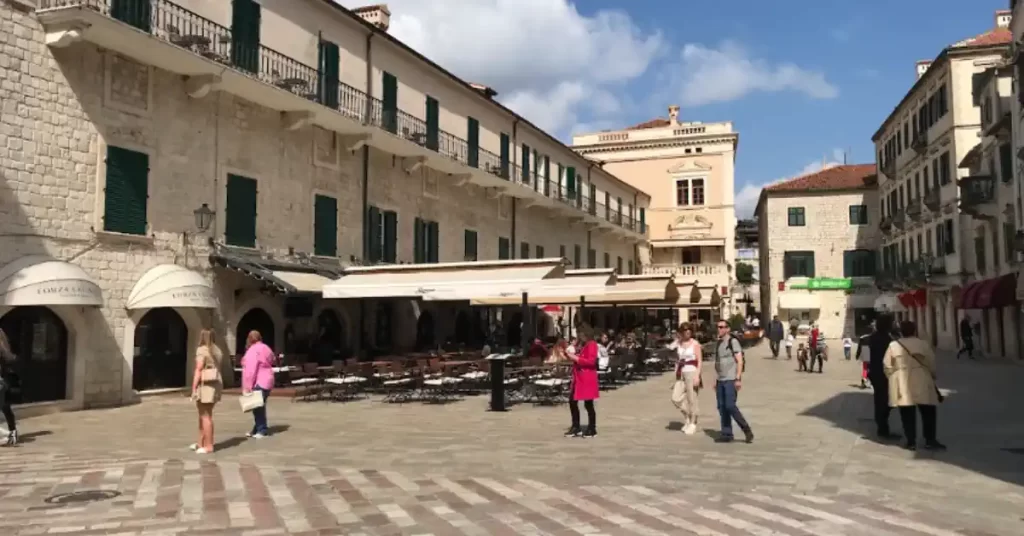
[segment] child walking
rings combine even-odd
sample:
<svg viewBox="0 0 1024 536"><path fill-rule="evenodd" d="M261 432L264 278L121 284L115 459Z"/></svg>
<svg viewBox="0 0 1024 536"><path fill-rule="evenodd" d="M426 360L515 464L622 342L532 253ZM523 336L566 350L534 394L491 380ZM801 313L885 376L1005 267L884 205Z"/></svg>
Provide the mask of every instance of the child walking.
<svg viewBox="0 0 1024 536"><path fill-rule="evenodd" d="M843 340L843 347L845 360L850 360L851 358L852 349L853 341L849 336L845 336Z"/></svg>
<svg viewBox="0 0 1024 536"><path fill-rule="evenodd" d="M799 366L798 371L803 372L809 372L810 370L808 366L808 351L805 345L801 342L798 347L797 352L797 358Z"/></svg>
<svg viewBox="0 0 1024 536"><path fill-rule="evenodd" d="M793 346L795 338L792 332L791 332L786 335L785 344L786 348L787 360L791 360L793 357Z"/></svg>

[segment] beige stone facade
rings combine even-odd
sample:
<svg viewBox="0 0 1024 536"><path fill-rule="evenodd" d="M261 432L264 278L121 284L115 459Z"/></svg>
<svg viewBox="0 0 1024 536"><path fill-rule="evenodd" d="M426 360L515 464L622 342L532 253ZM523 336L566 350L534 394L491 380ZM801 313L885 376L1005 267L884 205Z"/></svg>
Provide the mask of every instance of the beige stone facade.
<svg viewBox="0 0 1024 536"><path fill-rule="evenodd" d="M48 387L47 397L68 408L122 404L135 398L133 367L154 336L145 318L157 309L126 310L126 300L148 269L167 264L190 268L211 282L219 305L214 309L179 307L162 317L185 330L172 338L182 382L201 327L212 326L229 355L236 352L236 336L248 312L261 310L267 337L283 348L287 341L316 334L321 311L331 310L347 356L378 350L378 321L390 323L389 348L406 350L416 343L424 311L435 311L432 338L442 342L453 334L455 313L469 306L402 303L382 318L376 302L328 301L309 296L310 310L297 315L287 311L288 296L269 291L265 281L209 262L227 239L228 180L233 174L255 180L255 245L243 249L268 263L336 267L369 262L365 223L368 206L397 213L394 262L416 261L416 218L436 223L436 261L488 260L501 255L514 258L563 255L577 265L637 270L637 245L645 249L644 215L649 196L575 153L570 148L346 10L317 1L262 2L256 72L246 74L232 57L232 1L152 0L147 33L117 19L108 0L42 0L36 12L23 2L0 1L0 171L3 175L0 268L27 255L55 259L80 267L102 290L102 306L52 305L42 307L60 318L50 342L56 349L65 340L66 384L63 389ZM148 157L144 233L105 232L112 209L106 201L111 147ZM337 103L327 102L318 81L318 35L338 46L340 61ZM315 198L331 198L336 206L334 255L315 256ZM397 77L397 110L381 102L383 70ZM0 307L0 318L22 311L17 328L30 332L39 319L11 305ZM606 194L629 201L621 213L606 213L594 203ZM216 215L208 231L198 231L193 211L205 203ZM436 101L437 129L431 128L425 94ZM468 116L479 122L478 144L469 142ZM476 232L475 252L469 252L467 231ZM503 132L509 137L507 159L499 143ZM396 117L393 133L386 130L388 117Z"/></svg>

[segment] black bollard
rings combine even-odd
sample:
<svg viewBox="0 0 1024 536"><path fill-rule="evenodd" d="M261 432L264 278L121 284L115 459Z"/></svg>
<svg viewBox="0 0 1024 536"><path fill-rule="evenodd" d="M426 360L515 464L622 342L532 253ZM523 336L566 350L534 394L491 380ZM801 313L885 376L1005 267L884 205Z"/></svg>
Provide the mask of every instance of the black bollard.
<svg viewBox="0 0 1024 536"><path fill-rule="evenodd" d="M505 398L505 376L504 372L505 366L506 356L502 355L488 358L491 381L491 394L490 411L501 412L506 411Z"/></svg>

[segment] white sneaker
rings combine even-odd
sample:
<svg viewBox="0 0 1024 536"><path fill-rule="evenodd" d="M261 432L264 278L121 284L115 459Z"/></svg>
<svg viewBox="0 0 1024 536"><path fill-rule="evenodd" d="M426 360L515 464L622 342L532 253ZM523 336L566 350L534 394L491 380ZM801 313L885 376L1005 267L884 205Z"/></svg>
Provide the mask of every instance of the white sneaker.
<svg viewBox="0 0 1024 536"><path fill-rule="evenodd" d="M683 430L684 434L689 435L693 435L696 431L696 425L691 423L685 426L684 426Z"/></svg>
<svg viewBox="0 0 1024 536"><path fill-rule="evenodd" d="M207 454L211 452L204 448L197 448L195 451L196 454Z"/></svg>
<svg viewBox="0 0 1024 536"><path fill-rule="evenodd" d="M250 438L255 439L262 439L266 437L268 437L267 436L261 433L257 433L249 436Z"/></svg>
<svg viewBox="0 0 1024 536"><path fill-rule="evenodd" d="M198 450L198 444L194 443L192 445L191 443L188 447L189 450L194 451Z"/></svg>

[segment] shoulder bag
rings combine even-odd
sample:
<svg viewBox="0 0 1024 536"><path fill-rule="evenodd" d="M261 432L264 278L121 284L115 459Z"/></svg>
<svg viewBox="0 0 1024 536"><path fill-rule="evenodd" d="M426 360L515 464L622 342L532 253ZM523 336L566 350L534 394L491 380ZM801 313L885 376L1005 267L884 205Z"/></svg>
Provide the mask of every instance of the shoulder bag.
<svg viewBox="0 0 1024 536"><path fill-rule="evenodd" d="M893 342L895 342L901 346L907 354L908 354L923 368L929 372L933 380L933 387L937 396L937 400L941 403L944 401L945 397L937 387L937 378L935 372L924 363L923 359L916 354L912 352L898 339Z"/></svg>
<svg viewBox="0 0 1024 536"><path fill-rule="evenodd" d="M261 391L253 391L240 395L239 399L240 407L243 412L250 412L264 406L263 396Z"/></svg>
<svg viewBox="0 0 1024 536"><path fill-rule="evenodd" d="M211 354L208 349L202 348L197 354L197 359L203 359L203 368L200 374L200 386L198 396L198 402L206 404L216 403L219 400L221 379L219 370L217 369Z"/></svg>

